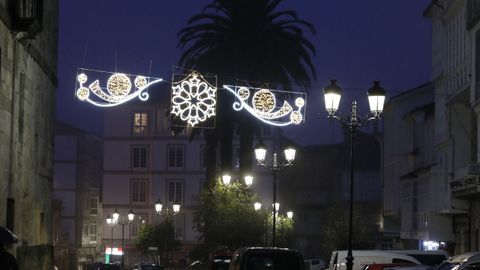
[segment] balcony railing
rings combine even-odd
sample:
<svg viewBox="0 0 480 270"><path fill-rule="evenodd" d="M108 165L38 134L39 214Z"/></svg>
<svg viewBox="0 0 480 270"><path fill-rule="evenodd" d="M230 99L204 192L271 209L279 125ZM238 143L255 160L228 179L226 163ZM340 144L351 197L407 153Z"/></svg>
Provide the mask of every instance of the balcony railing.
<svg viewBox="0 0 480 270"><path fill-rule="evenodd" d="M464 198L469 197L476 196L480 195L480 163L475 164L470 164L467 168L467 173L454 181L450 182L450 187L453 195L457 197Z"/></svg>
<svg viewBox="0 0 480 270"><path fill-rule="evenodd" d="M12 30L20 32L30 32L30 33L39 31L41 29L43 21L43 0L9 0L9 8L10 14L12 21Z"/></svg>

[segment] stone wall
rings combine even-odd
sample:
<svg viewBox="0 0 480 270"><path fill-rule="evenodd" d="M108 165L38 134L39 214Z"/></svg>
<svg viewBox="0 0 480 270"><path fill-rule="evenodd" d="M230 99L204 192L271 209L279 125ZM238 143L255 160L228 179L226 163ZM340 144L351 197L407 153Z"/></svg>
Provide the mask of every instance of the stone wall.
<svg viewBox="0 0 480 270"><path fill-rule="evenodd" d="M52 245L52 196L53 132L55 113L55 93L57 85L56 71L58 20L58 0L43 1L43 14L42 26L39 32L12 32L13 21L8 6L9 0L0 2L0 144L0 226L8 227L18 235L19 243L8 246L8 250L17 257L21 269L52 269L53 250ZM15 0L31 2L42 2L37 0Z"/></svg>

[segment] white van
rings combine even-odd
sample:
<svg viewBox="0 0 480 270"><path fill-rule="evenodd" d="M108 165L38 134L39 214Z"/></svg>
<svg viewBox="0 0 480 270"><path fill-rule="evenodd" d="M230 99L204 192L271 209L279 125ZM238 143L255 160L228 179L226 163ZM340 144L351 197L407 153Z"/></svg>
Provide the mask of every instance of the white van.
<svg viewBox="0 0 480 270"><path fill-rule="evenodd" d="M352 270L362 270L365 265L373 264L386 263L408 263L421 264L418 260L411 256L404 254L381 250L353 250L352 254L354 258ZM329 263L328 270L346 270L346 264L347 250L340 250L338 251L333 251Z"/></svg>

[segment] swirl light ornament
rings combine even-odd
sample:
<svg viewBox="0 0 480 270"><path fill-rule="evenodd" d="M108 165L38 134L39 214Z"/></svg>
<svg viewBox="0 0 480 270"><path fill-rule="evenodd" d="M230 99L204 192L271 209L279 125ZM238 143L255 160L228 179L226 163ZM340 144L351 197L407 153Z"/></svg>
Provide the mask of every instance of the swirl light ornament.
<svg viewBox="0 0 480 270"><path fill-rule="evenodd" d="M237 98L233 105L234 110L239 111L244 109L263 122L270 125L279 126L298 125L304 122L304 115L306 100L306 94L298 92L289 92L285 91L260 88L256 88L243 86L223 85L223 87ZM287 100L288 97L293 97L295 109L290 104ZM280 107L277 101L278 97L283 97L283 103L280 102L281 106Z"/></svg>
<svg viewBox="0 0 480 270"><path fill-rule="evenodd" d="M216 115L216 98L217 86L211 84L200 74L196 72L192 72L187 76L177 81L172 82L171 114L176 116L183 122L185 122L192 127L205 122L210 118Z"/></svg>
<svg viewBox="0 0 480 270"><path fill-rule="evenodd" d="M134 75L122 73L117 73L80 68L77 72L76 95L77 98L82 101L86 101L96 106L103 107L111 107L119 105L138 97L141 101L147 101L150 95L146 92L151 85L164 81L160 78L147 77L140 75ZM107 79L106 88L102 88L100 84L100 79ZM86 86L90 76L96 79Z"/></svg>

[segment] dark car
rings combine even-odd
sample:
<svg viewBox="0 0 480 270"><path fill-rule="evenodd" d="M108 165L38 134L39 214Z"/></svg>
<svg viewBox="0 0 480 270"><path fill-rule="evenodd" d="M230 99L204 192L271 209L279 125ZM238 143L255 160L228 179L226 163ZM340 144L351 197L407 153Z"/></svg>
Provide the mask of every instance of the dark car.
<svg viewBox="0 0 480 270"><path fill-rule="evenodd" d="M305 270L305 264L302 255L297 251L292 249L282 248L256 247L250 247L246 248L240 249L234 253L228 270Z"/></svg>
<svg viewBox="0 0 480 270"><path fill-rule="evenodd" d="M435 270L479 270L480 268L480 251L475 251L477 252L471 252L465 253L452 257L445 261L437 267L436 266Z"/></svg>
<svg viewBox="0 0 480 270"><path fill-rule="evenodd" d="M116 264L97 263L96 263L89 268L89 270L121 270L121 269L120 265Z"/></svg>
<svg viewBox="0 0 480 270"><path fill-rule="evenodd" d="M365 265L363 269L364 270L429 270L433 269L433 267L428 265L422 265L407 263L385 263L383 264L375 264Z"/></svg>
<svg viewBox="0 0 480 270"><path fill-rule="evenodd" d="M137 265L133 268L136 270L164 270L164 267L159 265L153 264L142 263Z"/></svg>
<svg viewBox="0 0 480 270"><path fill-rule="evenodd" d="M229 269L229 265L233 256L233 252L224 251L220 251L213 254L211 258L210 265L211 270L227 270Z"/></svg>

